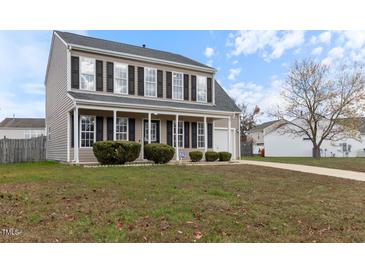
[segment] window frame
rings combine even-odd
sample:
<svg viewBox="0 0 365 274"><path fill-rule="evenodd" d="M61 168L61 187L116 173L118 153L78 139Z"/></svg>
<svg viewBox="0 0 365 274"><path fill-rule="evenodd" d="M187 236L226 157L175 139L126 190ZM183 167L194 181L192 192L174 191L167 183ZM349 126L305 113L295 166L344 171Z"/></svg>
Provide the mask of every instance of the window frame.
<svg viewBox="0 0 365 274"><path fill-rule="evenodd" d="M205 133L206 135L205 129L204 122L197 122L197 148L200 149L205 149ZM199 137L200 137L203 136L203 146L199 146ZM203 135L201 134L199 134L199 125L202 125L203 127L203 133L204 131Z"/></svg>
<svg viewBox="0 0 365 274"><path fill-rule="evenodd" d="M91 57L81 56L79 56L79 86L79 90L88 91L96 91L96 59ZM94 83L93 87L94 87L92 90L88 89L82 89L81 86L82 86L81 82L82 74L86 74L84 73L82 73L82 59L88 59L93 60L94 64L94 75L93 73L94 79ZM86 75L90 75L92 74L88 74Z"/></svg>
<svg viewBox="0 0 365 274"><path fill-rule="evenodd" d="M149 67L144 67L144 96L146 97L157 98L157 68ZM155 75L155 80L156 80L154 84L155 88L155 95L146 95L146 85L147 87L146 83L148 82L149 83L154 83L146 80L146 74L147 76L146 70L153 70Z"/></svg>
<svg viewBox="0 0 365 274"><path fill-rule="evenodd" d="M172 71L172 99L174 100L178 100L180 101L184 100L184 73L180 72ZM181 98L176 98L175 94L174 75L175 74L180 74L181 76L182 85L181 86L182 90L181 94Z"/></svg>
<svg viewBox="0 0 365 274"><path fill-rule="evenodd" d="M128 95L128 91L129 85L128 81L129 79L128 68L128 64L119 62L113 62L113 75L114 93L118 94L127 95ZM125 78L126 84L126 92L124 93L120 91L116 91L116 80L125 80L121 78L116 78L116 65L122 65L126 67L126 80Z"/></svg>
<svg viewBox="0 0 365 274"><path fill-rule="evenodd" d="M129 118L127 117L116 117L117 121L116 122L116 140L118 141L129 141ZM127 131L125 132L120 132L117 131L118 125L118 119L126 119ZM118 134L118 133L121 134L126 134L126 138L127 137L125 140L123 139L119 139L117 138Z"/></svg>
<svg viewBox="0 0 365 274"><path fill-rule="evenodd" d="M180 136L181 135L182 141L182 145L178 147L180 148L184 148L185 147L184 138L185 134L184 127L184 121L179 121L177 122L182 124L182 134L180 134L178 133L179 136L178 139ZM172 135L173 141L172 139L173 143L172 142L174 148L175 146L176 148L175 140L176 142L176 131L175 133L176 127L175 128L176 122L176 120L173 120L173 126ZM178 141L179 143L179 140Z"/></svg>
<svg viewBox="0 0 365 274"><path fill-rule="evenodd" d="M92 115L80 115L79 124L79 148L92 148L92 146L82 146L82 131L83 133L82 126L82 118L85 117L92 117L94 120L94 129L93 134L94 138L93 139L93 143L97 142L96 141L96 116ZM84 131L89 133L92 131Z"/></svg>
<svg viewBox="0 0 365 274"><path fill-rule="evenodd" d="M197 75L196 78L197 76L196 91L196 101L199 102L203 103L207 103L207 92L208 94L207 85L207 77L205 76ZM205 82L205 100L199 100L199 95L201 91L199 88L199 81L198 79L204 78L205 79L204 84Z"/></svg>

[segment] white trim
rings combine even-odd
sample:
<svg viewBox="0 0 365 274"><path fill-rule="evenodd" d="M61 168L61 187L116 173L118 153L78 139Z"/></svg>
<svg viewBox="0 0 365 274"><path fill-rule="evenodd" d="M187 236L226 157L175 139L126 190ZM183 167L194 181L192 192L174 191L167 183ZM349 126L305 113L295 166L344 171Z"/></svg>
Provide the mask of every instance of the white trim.
<svg viewBox="0 0 365 274"><path fill-rule="evenodd" d="M178 101L184 101L184 73L175 71L170 72L172 73L172 99ZM174 73L177 74L181 74L182 78L182 95L181 99L175 97L174 94L175 96L174 89L174 76L173 78Z"/></svg>
<svg viewBox="0 0 365 274"><path fill-rule="evenodd" d="M79 90L86 91L96 91L96 59L91 57L86 57L81 55L77 57L79 57ZM81 86L81 77L82 73L81 68L81 62L82 64L81 60L82 58L89 59L93 60L94 62L94 89L92 90L82 89Z"/></svg>
<svg viewBox="0 0 365 274"><path fill-rule="evenodd" d="M200 149L205 149L205 135L206 135L204 123L205 122L197 121L197 148ZM199 144L199 124L203 124L204 132L204 147L200 147Z"/></svg>
<svg viewBox="0 0 365 274"><path fill-rule="evenodd" d="M132 54L118 52L107 50L100 49L86 46L82 46L74 44L69 44L70 47L77 50L85 50L90 52L99 53L109 54L109 55L128 58L133 59L139 61L146 61L155 62L161 64L165 64L172 65L184 68L196 69L194 70L212 73L216 72L216 70L212 68L207 68L194 65L187 64L171 61L156 58L148 57L141 56Z"/></svg>
<svg viewBox="0 0 365 274"><path fill-rule="evenodd" d="M116 141L116 122L117 112L115 109L113 112L113 141Z"/></svg>
<svg viewBox="0 0 365 274"><path fill-rule="evenodd" d="M124 141L129 141L129 117L122 116L118 116L117 114L116 120L118 120L118 118L121 119L126 119L127 121L127 130L126 135L127 133L127 139ZM116 137L118 133L116 130ZM118 140L117 137L116 140ZM120 132L119 134L121 134Z"/></svg>
<svg viewBox="0 0 365 274"><path fill-rule="evenodd" d="M229 115L228 120L228 131L227 129L228 134L227 132L228 138L227 136L228 140L226 141L228 141L227 145L228 149L228 152L232 153L231 152L231 118Z"/></svg>
<svg viewBox="0 0 365 274"><path fill-rule="evenodd" d="M129 79L128 64L120 62L113 62L113 84L114 88L113 89L113 93L125 95L128 95L129 91L128 93L129 83ZM126 81L127 85L126 86L126 93L118 92L116 90L116 76L115 78L116 73L115 72L116 64L117 64L121 65L126 66L126 76L127 74ZM119 77L118 79L120 79Z"/></svg>
<svg viewBox="0 0 365 274"><path fill-rule="evenodd" d="M82 124L81 126L82 117L93 117L94 119L94 130L93 134L94 136L93 141L95 144L96 140L96 116L92 115L80 115L79 124L80 131L79 134L80 148L93 148L89 146L82 146L81 134L82 132Z"/></svg>
<svg viewBox="0 0 365 274"><path fill-rule="evenodd" d="M161 143L161 130L162 124L161 126L162 122L161 119L153 119L151 116L151 124L153 120L154 121L159 121L159 142L157 143ZM148 121L148 118L142 118L142 143L144 143L144 136L145 138L144 134L145 136L144 132L145 128L144 130L144 121Z"/></svg>
<svg viewBox="0 0 365 274"><path fill-rule="evenodd" d="M213 105L216 105L215 98L215 74L213 74L212 81L212 101Z"/></svg>
<svg viewBox="0 0 365 274"><path fill-rule="evenodd" d="M144 67L144 86L143 84L144 92L144 97L157 98L157 81L158 83L157 78L157 68L151 67ZM155 85L155 95L146 95L146 69L153 70L155 73L155 80L156 78ZM151 83L153 82L149 82L147 83Z"/></svg>
<svg viewBox="0 0 365 274"><path fill-rule="evenodd" d="M208 139L207 124L207 118L208 117L204 116L204 147L205 153L208 149Z"/></svg>
<svg viewBox="0 0 365 274"><path fill-rule="evenodd" d="M67 162L70 162L70 146L71 148L70 143L70 123L71 125L70 121L71 117L70 112L67 112Z"/></svg>
<svg viewBox="0 0 365 274"><path fill-rule="evenodd" d="M79 163L79 125L78 127L79 121L79 109L80 108L76 107L74 109L74 124L73 122L74 130L74 161L75 163Z"/></svg>
<svg viewBox="0 0 365 274"><path fill-rule="evenodd" d="M71 88L71 72L72 74L71 69L71 53L69 49L67 47L66 59L67 57L66 65L67 69L66 73L67 89L70 90Z"/></svg>

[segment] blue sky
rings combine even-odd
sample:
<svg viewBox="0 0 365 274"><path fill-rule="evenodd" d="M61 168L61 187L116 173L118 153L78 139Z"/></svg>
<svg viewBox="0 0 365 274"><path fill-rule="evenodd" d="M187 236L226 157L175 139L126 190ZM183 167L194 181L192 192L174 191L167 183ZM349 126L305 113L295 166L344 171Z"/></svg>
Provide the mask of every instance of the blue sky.
<svg viewBox="0 0 365 274"><path fill-rule="evenodd" d="M280 88L288 69L295 59L311 57L328 64L334 64L346 58L352 61L363 62L365 58L365 31L75 31L81 34L138 45L146 44L148 47L178 53L214 67L218 70L216 78L233 98L239 103L246 102L251 108L258 104L264 112L268 112L271 108L280 103ZM18 117L44 117L44 88L43 84L52 31L0 31L0 119L14 115ZM261 119L266 120L268 116L264 115Z"/></svg>

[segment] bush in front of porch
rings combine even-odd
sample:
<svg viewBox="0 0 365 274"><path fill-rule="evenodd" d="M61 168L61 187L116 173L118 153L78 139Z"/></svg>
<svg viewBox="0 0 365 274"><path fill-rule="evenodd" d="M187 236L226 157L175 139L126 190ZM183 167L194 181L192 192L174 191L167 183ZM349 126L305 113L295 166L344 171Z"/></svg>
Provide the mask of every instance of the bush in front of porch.
<svg viewBox="0 0 365 274"><path fill-rule="evenodd" d="M157 143L153 143L151 144L146 144L144 147L144 155L147 159L159 164L167 163L168 162L173 158L175 151L175 149L169 145Z"/></svg>
<svg viewBox="0 0 365 274"><path fill-rule="evenodd" d="M104 164L123 164L127 162L132 162L136 160L140 154L141 146L139 143L130 141L98 141L93 144L93 152L99 163Z"/></svg>
<svg viewBox="0 0 365 274"><path fill-rule="evenodd" d="M205 152L205 157L206 161L211 162L213 162L217 160L218 158L218 153L214 151L209 151Z"/></svg>
<svg viewBox="0 0 365 274"><path fill-rule="evenodd" d="M189 156L192 162L198 162L202 159L203 155L204 154L200 151L196 150L197 151L193 151L189 152Z"/></svg>

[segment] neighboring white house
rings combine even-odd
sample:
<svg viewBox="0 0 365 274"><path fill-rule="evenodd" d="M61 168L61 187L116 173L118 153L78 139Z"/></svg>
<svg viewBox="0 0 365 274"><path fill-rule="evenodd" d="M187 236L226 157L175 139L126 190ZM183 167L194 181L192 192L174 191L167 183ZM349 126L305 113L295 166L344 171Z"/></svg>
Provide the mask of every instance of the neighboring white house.
<svg viewBox="0 0 365 274"><path fill-rule="evenodd" d="M253 154L259 154L259 151L265 147L265 136L269 133L274 130L282 124L285 122L282 120L273 120L275 121L271 121L260 124L250 130L247 134L247 135L253 142Z"/></svg>
<svg viewBox="0 0 365 274"><path fill-rule="evenodd" d="M41 136L45 134L45 119L41 118L5 118L0 124L0 138L17 139L27 139Z"/></svg>
<svg viewBox="0 0 365 274"><path fill-rule="evenodd" d="M294 136L284 132L287 132L285 127L293 127L292 125L284 124L265 135L265 156L270 157L312 157L312 143L307 136ZM364 118L362 125L359 129L361 140L357 140L352 138L345 138L337 141L325 140L321 146L321 157L365 157L365 120Z"/></svg>

